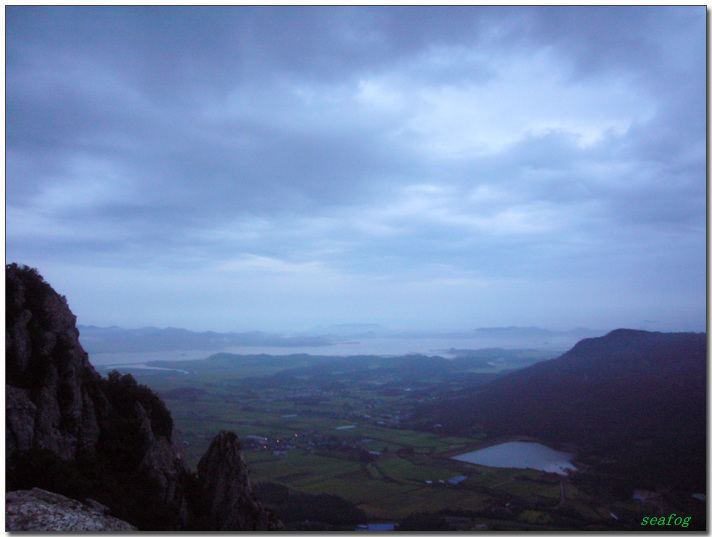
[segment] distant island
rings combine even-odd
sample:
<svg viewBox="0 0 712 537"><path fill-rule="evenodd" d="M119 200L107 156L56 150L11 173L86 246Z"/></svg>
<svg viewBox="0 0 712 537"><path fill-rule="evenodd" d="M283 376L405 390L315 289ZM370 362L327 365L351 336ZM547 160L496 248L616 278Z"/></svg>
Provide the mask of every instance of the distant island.
<svg viewBox="0 0 712 537"><path fill-rule="evenodd" d="M237 333L220 333L211 331L197 332L176 328L159 328L149 327L134 329L126 329L115 326L106 328L78 325L82 345L91 354L125 352L143 352L197 350L218 350L231 347L250 346L295 347L314 347L331 345L333 342L330 338L318 336L303 336L289 337L256 331Z"/></svg>
<svg viewBox="0 0 712 537"><path fill-rule="evenodd" d="M389 339L450 339L473 340L473 347L480 348L476 340L494 339L521 340L525 341L534 340L544 341L548 339L563 338L581 339L603 335L606 331L581 328L564 331L555 331L537 327L505 327L477 328L467 331L407 330L394 330L375 324L343 324L326 327L320 327L292 335L277 334L259 331L237 332L193 331L180 328L164 328L148 327L129 329L116 326L104 327L78 325L82 345L90 354L113 353L138 353L197 350L220 350L238 347L276 347L281 348L324 347L378 338Z"/></svg>

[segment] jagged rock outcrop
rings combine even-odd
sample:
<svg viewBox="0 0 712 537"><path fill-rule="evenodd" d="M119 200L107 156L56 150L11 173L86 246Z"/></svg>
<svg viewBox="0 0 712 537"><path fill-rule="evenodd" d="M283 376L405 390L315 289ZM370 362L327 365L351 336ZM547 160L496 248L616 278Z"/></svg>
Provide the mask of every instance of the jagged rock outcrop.
<svg viewBox="0 0 712 537"><path fill-rule="evenodd" d="M12 458L16 453L30 450L33 445L35 436L34 432L37 407L30 399L26 391L7 384L6 389L6 452L8 458Z"/></svg>
<svg viewBox="0 0 712 537"><path fill-rule="evenodd" d="M181 520L188 520L188 511L187 500L182 485L183 479L187 472L182 461L178 456L172 444L164 437L154 435L149 417L142 405L136 401L136 412L140 420L140 429L146 448L139 467L146 477L157 484L158 501L163 504L173 506L176 510Z"/></svg>
<svg viewBox="0 0 712 537"><path fill-rule="evenodd" d="M282 525L271 512L264 509L254 495L238 438L233 432L222 431L215 438L198 464L198 475L206 498L210 498L208 509L211 523L211 530L225 531L240 528L248 530L271 530L282 529Z"/></svg>
<svg viewBox="0 0 712 537"><path fill-rule="evenodd" d="M231 448L210 454L206 479L220 486L205 485L186 468L172 443L172 417L162 400L148 388L137 384L133 377L114 372L104 379L95 371L80 343L75 317L70 311L65 298L56 293L36 270L11 264L6 267L6 490L42 488L82 501L89 496L108 506L114 515L133 524L142 530L202 530L212 520L206 513L206 506L220 505L220 529L271 529L277 527L253 495L236 438ZM231 477L219 482L215 478L222 472ZM230 502L223 494L233 494Z"/></svg>
<svg viewBox="0 0 712 537"><path fill-rule="evenodd" d="M100 433L97 414L107 410L107 402L98 389L99 376L88 361L88 356L79 343L75 317L70 311L64 298L58 294L31 269L10 266L6 271L6 383L13 388L8 395L8 404L12 404L12 410L8 409L9 422L6 431L7 447L6 457L11 458L21 449L29 447L49 450L64 460L92 454L96 447Z"/></svg>
<svg viewBox="0 0 712 537"><path fill-rule="evenodd" d="M134 531L138 529L126 522L106 514L106 508L97 502L90 500L84 503L38 488L30 490L22 490L6 493L6 531L121 531Z"/></svg>

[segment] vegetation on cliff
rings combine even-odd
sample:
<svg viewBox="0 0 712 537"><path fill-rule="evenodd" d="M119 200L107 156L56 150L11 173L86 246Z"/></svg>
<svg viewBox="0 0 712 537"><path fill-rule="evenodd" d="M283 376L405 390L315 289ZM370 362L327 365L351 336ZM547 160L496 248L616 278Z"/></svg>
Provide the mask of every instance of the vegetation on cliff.
<svg viewBox="0 0 712 537"><path fill-rule="evenodd" d="M280 524L274 515L263 508L252 492L247 468L239 453L229 453L229 460L214 455L200 477L190 473L172 444L173 420L163 401L148 387L137 383L132 376L113 372L103 379L92 367L79 341L75 317L68 308L66 299L55 292L35 269L14 264L6 266L6 443L7 491L39 488L81 501L92 499L107 506L111 515L126 521L142 530L162 530L209 529L200 525L206 518L202 508L216 502L213 492L202 483L211 476L225 473L236 481L228 483L235 500L222 515L227 519L221 530L279 529Z"/></svg>

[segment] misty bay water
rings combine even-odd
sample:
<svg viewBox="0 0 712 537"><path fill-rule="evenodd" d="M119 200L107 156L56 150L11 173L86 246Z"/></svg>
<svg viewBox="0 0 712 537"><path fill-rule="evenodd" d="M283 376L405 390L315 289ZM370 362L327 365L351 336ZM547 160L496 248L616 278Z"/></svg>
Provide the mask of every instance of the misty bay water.
<svg viewBox="0 0 712 537"><path fill-rule="evenodd" d="M149 366L143 363L139 363L135 364L128 363L126 364L115 364L117 365L121 365L123 369L143 369L148 370L169 371L173 371L187 375L191 372L184 370L180 369L159 367Z"/></svg>
<svg viewBox="0 0 712 537"><path fill-rule="evenodd" d="M579 339L571 337L529 338L507 338L485 337L454 338L416 337L412 338L394 337L373 337L343 341L339 341L331 345L317 346L243 346L209 350L185 350L139 353L90 353L90 360L93 365L98 366L125 364L137 364L156 361L179 361L204 359L218 352L227 352L237 354L263 354L278 355L301 354L343 356L363 355L398 356L409 354L439 355L447 358L453 357L449 349L477 349L490 348L519 349L525 348L558 350L562 353L570 349Z"/></svg>
<svg viewBox="0 0 712 537"><path fill-rule="evenodd" d="M456 460L484 466L503 468L530 468L547 472L565 475L567 470L576 471L576 467L569 462L575 458L573 454L554 450L541 444L534 442L511 441L499 444L452 457Z"/></svg>
<svg viewBox="0 0 712 537"><path fill-rule="evenodd" d="M148 362L163 361L176 361L197 360L204 359L217 351L193 350L183 350L181 351L172 351L150 352L143 353L139 352L133 353L122 352L118 353L89 353L89 360L93 366L97 367L128 364L144 364Z"/></svg>

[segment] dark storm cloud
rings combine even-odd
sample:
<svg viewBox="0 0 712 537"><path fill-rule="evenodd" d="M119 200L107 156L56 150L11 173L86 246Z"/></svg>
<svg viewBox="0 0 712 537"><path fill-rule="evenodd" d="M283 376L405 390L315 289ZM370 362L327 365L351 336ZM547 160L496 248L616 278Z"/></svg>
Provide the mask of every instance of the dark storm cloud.
<svg viewBox="0 0 712 537"><path fill-rule="evenodd" d="M541 286L590 297L586 311L610 323L622 289L627 285L644 308L694 302L698 318L704 319L704 289L706 137L705 7L601 7L76 7L8 6L6 13L6 171L8 258L57 274L92 315L91 296L107 277L123 304L130 280L138 291L150 290L164 306L182 293L209 302L229 288L219 302L280 303L293 323L301 323L297 311L327 311L337 320L397 319L413 296L434 313L422 322L438 322L446 302L474 324L498 322L468 310L468 303L525 293L514 307L501 304L502 323L536 322ZM269 322L269 309L255 309L254 327ZM161 324L162 312L146 309L146 323ZM183 288L204 277L199 295ZM570 301L561 297L560 320L568 314ZM178 298L174 310L192 311ZM198 321L185 312L184 327ZM86 273L79 283L69 275Z"/></svg>

